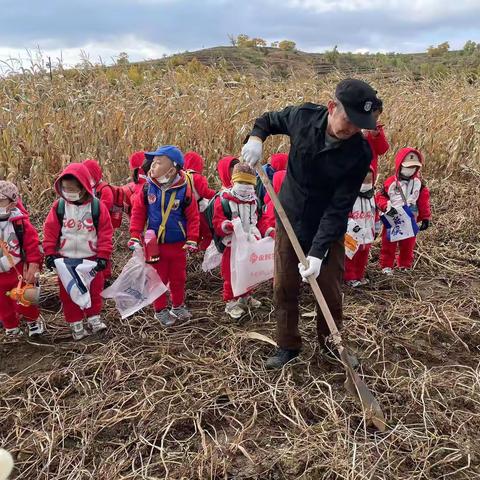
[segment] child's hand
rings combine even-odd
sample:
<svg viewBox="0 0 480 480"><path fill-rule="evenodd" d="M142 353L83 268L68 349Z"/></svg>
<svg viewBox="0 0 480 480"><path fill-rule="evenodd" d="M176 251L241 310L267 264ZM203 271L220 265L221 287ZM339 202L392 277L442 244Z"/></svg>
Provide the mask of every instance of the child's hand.
<svg viewBox="0 0 480 480"><path fill-rule="evenodd" d="M134 251L136 248L137 247L141 246L141 243L139 239L134 237L131 237L127 244L129 250Z"/></svg>
<svg viewBox="0 0 480 480"><path fill-rule="evenodd" d="M271 227L267 229L265 237L269 237L273 239L277 238L276 237L276 232L274 228L272 227Z"/></svg>
<svg viewBox="0 0 480 480"><path fill-rule="evenodd" d="M27 266L26 264L24 267L23 278L26 284L34 284L36 280L36 277L40 270L40 265L35 263L32 263Z"/></svg>
<svg viewBox="0 0 480 480"><path fill-rule="evenodd" d="M234 229L234 227L232 221L228 220L224 220L221 226L221 227L224 233L229 234L233 233Z"/></svg>
<svg viewBox="0 0 480 480"><path fill-rule="evenodd" d="M49 269L51 271L55 269L55 259L59 257L55 255L49 255L45 257L45 264L48 270Z"/></svg>
<svg viewBox="0 0 480 480"><path fill-rule="evenodd" d="M103 271L107 268L108 262L108 260L102 258L98 258L96 259L97 265L94 270L97 272L99 272Z"/></svg>
<svg viewBox="0 0 480 480"><path fill-rule="evenodd" d="M192 241L187 241L183 247L183 249L187 251L189 253L194 253L198 251L198 246L196 242Z"/></svg>

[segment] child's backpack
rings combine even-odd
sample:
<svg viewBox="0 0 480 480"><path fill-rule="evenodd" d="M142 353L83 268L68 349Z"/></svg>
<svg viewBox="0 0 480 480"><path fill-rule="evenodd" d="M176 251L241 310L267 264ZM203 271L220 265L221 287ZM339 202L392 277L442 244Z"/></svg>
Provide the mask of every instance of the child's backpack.
<svg viewBox="0 0 480 480"><path fill-rule="evenodd" d="M124 189L124 186L116 186L108 184L106 182L102 182L97 188L95 192L96 197L101 201L102 192L106 187L110 188L113 194L113 205L110 211L110 215L112 223L113 228L116 229L121 226L123 213L124 212L128 214L129 210L127 195Z"/></svg>
<svg viewBox="0 0 480 480"><path fill-rule="evenodd" d="M100 201L97 197L93 197L91 203L90 202L91 208L92 221L98 236L98 231L100 212ZM65 214L65 200L62 198L60 198L57 203L56 212L57 218L61 227L63 226L63 222Z"/></svg>
<svg viewBox="0 0 480 480"><path fill-rule="evenodd" d="M20 250L21 258L22 262L26 260L26 254L24 248L24 227L23 220L16 220L11 222L14 229L15 234L17 238Z"/></svg>
<svg viewBox="0 0 480 480"><path fill-rule="evenodd" d="M204 214L213 239L215 245L219 253L223 253L225 249L225 245L222 240L224 239L217 235L213 226L214 206L216 200L220 195L222 207L226 218L231 218L232 214L229 202L226 198L223 197L223 192L217 192L209 201L207 206L203 213Z"/></svg>

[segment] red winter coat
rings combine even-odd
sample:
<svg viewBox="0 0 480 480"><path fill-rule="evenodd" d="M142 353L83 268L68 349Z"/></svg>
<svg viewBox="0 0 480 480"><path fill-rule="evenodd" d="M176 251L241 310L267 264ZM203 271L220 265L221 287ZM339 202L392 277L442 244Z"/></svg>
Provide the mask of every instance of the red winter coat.
<svg viewBox="0 0 480 480"><path fill-rule="evenodd" d="M378 135L374 136L371 131L368 131L365 137L371 149L372 153L371 169L373 172L373 183L375 184L378 172L378 157L385 154L389 149L390 147L383 128L383 125L379 124L377 126Z"/></svg>
<svg viewBox="0 0 480 480"><path fill-rule="evenodd" d="M257 200L246 202L239 199L234 196L227 190L215 199L213 217L212 221L215 233L217 236L224 238L224 244L230 247L231 237L231 232L225 229L225 222L233 219L226 216L221 202L221 197L229 201L232 213L237 209L245 232L253 235L257 238L261 238L269 234L270 230L263 214L258 217L257 210Z"/></svg>
<svg viewBox="0 0 480 480"><path fill-rule="evenodd" d="M192 171L194 195L197 201L204 199L212 199L216 192L209 187L207 178L203 174L204 164L204 160L197 152L189 151L184 156L184 171Z"/></svg>
<svg viewBox="0 0 480 480"><path fill-rule="evenodd" d="M140 239L144 231L147 224L148 207L145 203L144 193L143 190L134 196L134 200L131 217L130 226L130 234L132 238ZM197 202L192 201L182 209L186 218L186 233L187 241L191 241L198 242L200 223ZM179 173L180 179L168 188L170 189L174 189L186 183L185 173L181 171ZM188 184L186 195L192 197L192 193ZM166 205L162 206L165 210Z"/></svg>
<svg viewBox="0 0 480 480"><path fill-rule="evenodd" d="M73 163L66 167L55 183L55 189L61 197L61 180L66 175L73 175L85 189L89 195L88 199L81 204L65 201L65 212L63 226L59 224L57 213L58 200L55 201L44 223L44 235L43 248L46 255L58 255L69 258L97 258L109 259L112 253L113 247L112 243L113 229L107 207L100 201L98 232L94 227L91 212L91 203L93 195L89 171L83 164Z"/></svg>
<svg viewBox="0 0 480 480"><path fill-rule="evenodd" d="M394 207L399 206L404 204L398 186L402 185L407 202L412 207L414 212L418 209L417 217L417 221L428 220L431 218L430 195L429 189L423 184L418 171L407 181L401 180L399 176L401 165L406 156L412 152L418 155L422 164L424 161L422 154L417 150L413 148L402 148L397 154L395 158L395 175L386 179L382 188L377 194L375 199L377 207L381 212L386 212L389 200Z"/></svg>
<svg viewBox="0 0 480 480"><path fill-rule="evenodd" d="M231 188L232 184L232 180L231 179L232 175L230 171L231 165L234 160L238 161L237 157L233 156L225 156L219 160L217 165L217 169L223 188Z"/></svg>
<svg viewBox="0 0 480 480"><path fill-rule="evenodd" d="M286 153L276 153L271 155L270 160L270 164L275 171L276 172L278 172L282 170L286 170L288 161L288 154Z"/></svg>
<svg viewBox="0 0 480 480"><path fill-rule="evenodd" d="M275 208L273 203L267 191L264 199L265 205L265 211L264 215L266 223L270 227L275 228L276 223L275 212ZM286 170L281 170L275 172L272 183L275 193L279 193L284 180L286 175Z"/></svg>
<svg viewBox="0 0 480 480"><path fill-rule="evenodd" d="M40 248L40 243L38 234L34 226L32 225L26 212L17 207L13 209L8 220L1 222L4 226L1 234L0 239L5 242L7 248L15 265L23 261L27 264L36 264L41 265L43 261L43 257ZM0 273L4 273L10 271L12 267L8 257L4 257L3 251L0 250ZM25 258L22 258L19 240L16 234L14 226L23 228L23 249Z"/></svg>
<svg viewBox="0 0 480 480"><path fill-rule="evenodd" d="M114 201L114 197L113 192L109 185L102 180L103 172L97 160L93 159L87 159L81 163L87 168L89 172L93 182L93 186L96 194L101 201L107 208L108 211L111 212L113 207Z"/></svg>

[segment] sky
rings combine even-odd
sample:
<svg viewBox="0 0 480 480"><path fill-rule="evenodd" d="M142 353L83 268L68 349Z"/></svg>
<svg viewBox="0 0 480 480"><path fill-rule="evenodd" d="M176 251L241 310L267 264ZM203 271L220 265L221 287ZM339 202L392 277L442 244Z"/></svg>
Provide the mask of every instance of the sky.
<svg viewBox="0 0 480 480"><path fill-rule="evenodd" d="M340 51L365 52L422 52L429 46L449 41L451 48L460 49L468 39L480 42L480 0L196 0L0 0L0 61L3 66L11 64L11 58L21 59L28 64L28 58L40 50L44 58L50 56L55 64L60 57L65 65L75 65L83 56L94 62L112 63L120 52L126 52L132 61L152 59L179 52L229 44L229 35L245 34L271 41L286 39L295 41L298 49L311 52L322 52L337 45Z"/></svg>

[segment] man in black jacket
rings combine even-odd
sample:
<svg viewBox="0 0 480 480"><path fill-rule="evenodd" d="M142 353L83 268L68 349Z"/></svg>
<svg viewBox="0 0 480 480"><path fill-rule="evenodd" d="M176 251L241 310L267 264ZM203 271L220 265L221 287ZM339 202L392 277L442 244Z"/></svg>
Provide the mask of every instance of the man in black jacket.
<svg viewBox="0 0 480 480"><path fill-rule="evenodd" d="M346 229L348 217L370 165L372 154L368 144L361 133L361 129L374 129L376 125L373 110L378 101L375 91L366 82L348 78L337 85L334 98L325 106L308 103L298 106L289 106L278 112L268 112L257 119L250 136L242 151L242 156L247 163L254 167L262 158L262 143L269 135L284 134L290 137L291 144L287 174L280 193L280 199L309 262L307 269L299 264L295 253L281 222L277 221L275 257L274 300L276 308L278 352L267 360L267 368L279 368L299 354L301 347L301 339L298 328L300 277L305 283L312 274L317 280L338 328L342 326L342 303L341 286L343 281L344 259L345 254L343 240ZM322 314L317 313L317 329L320 345L327 350L333 347L326 340L330 332Z"/></svg>

